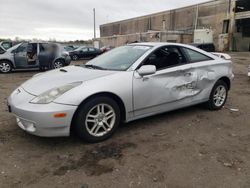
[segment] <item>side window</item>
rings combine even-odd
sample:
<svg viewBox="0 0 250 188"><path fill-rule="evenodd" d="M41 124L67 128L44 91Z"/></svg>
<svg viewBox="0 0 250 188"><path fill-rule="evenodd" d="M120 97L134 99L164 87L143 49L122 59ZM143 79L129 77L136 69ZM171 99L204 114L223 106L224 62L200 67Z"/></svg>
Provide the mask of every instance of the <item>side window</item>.
<svg viewBox="0 0 250 188"><path fill-rule="evenodd" d="M180 50L179 47L173 46L165 46L167 47L163 47L157 50L150 55L144 63L144 65L155 65L157 70L159 70L167 68L176 66L181 65L187 62L185 57Z"/></svg>
<svg viewBox="0 0 250 188"><path fill-rule="evenodd" d="M3 48L8 49L12 47L12 44L9 42L3 42L2 44Z"/></svg>
<svg viewBox="0 0 250 188"><path fill-rule="evenodd" d="M189 56L191 63L203 61L208 61L213 59L201 53L187 48L183 48L186 54Z"/></svg>
<svg viewBox="0 0 250 188"><path fill-rule="evenodd" d="M92 52L97 51L93 48L89 48L89 51Z"/></svg>
<svg viewBox="0 0 250 188"><path fill-rule="evenodd" d="M48 50L48 44L43 43L42 45L41 43L39 44L40 52L44 52Z"/></svg>
<svg viewBox="0 0 250 188"><path fill-rule="evenodd" d="M84 52L88 52L88 48L82 48L81 51Z"/></svg>
<svg viewBox="0 0 250 188"><path fill-rule="evenodd" d="M22 44L17 48L16 52L20 53L21 52L27 52L28 43L24 43Z"/></svg>

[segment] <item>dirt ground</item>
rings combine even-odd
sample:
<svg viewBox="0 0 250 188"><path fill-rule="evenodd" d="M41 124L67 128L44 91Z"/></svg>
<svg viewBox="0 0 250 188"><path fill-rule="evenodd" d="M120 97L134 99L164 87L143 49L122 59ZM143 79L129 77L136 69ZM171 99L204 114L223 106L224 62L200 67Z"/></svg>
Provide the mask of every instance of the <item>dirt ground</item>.
<svg viewBox="0 0 250 188"><path fill-rule="evenodd" d="M6 98L14 89L37 72L33 71L23 71L5 75L0 74L0 188L11 187L55 187L62 188L74 187L83 188L138 187L197 188L218 188L250 188L250 81L247 76L247 68L250 63L250 53L232 53L235 77L228 101L224 109L217 112L212 112L200 105L136 121L120 127L112 138L102 143L94 144L87 144L75 137L65 138L41 138L27 134L18 127L13 116L6 111ZM232 107L240 111L231 111Z"/></svg>

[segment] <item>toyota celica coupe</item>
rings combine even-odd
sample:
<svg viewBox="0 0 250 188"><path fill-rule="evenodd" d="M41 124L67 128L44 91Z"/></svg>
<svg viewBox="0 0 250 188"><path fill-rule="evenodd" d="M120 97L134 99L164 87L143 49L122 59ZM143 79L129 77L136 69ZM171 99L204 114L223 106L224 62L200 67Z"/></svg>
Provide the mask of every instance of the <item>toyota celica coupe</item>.
<svg viewBox="0 0 250 188"><path fill-rule="evenodd" d="M35 75L15 90L8 99L8 103L9 111L15 115L18 126L29 133L35 135L49 137L64 136L68 136L73 132L88 142L97 142L105 140L111 136L122 122L127 122L165 112L205 102L210 110L219 110L224 106L231 86L231 82L234 76L232 70L232 63L230 59L221 58L216 55L188 45L173 43L137 43L116 48L90 61L86 64L82 66L71 66L42 73Z"/></svg>

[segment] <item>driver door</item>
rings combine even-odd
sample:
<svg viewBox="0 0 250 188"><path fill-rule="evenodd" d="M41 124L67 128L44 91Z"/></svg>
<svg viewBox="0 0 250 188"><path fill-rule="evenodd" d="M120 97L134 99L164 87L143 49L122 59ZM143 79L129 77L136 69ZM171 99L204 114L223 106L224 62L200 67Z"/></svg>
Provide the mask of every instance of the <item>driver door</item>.
<svg viewBox="0 0 250 188"><path fill-rule="evenodd" d="M175 109L189 105L192 101L192 97L199 91L196 89L198 77L191 65L187 63L187 59L186 58L178 47L171 46L173 47L163 47L168 50L163 49L162 53L154 52L150 55L153 55L154 59L152 62L145 61L144 64L153 65L157 66L157 70L155 74L141 77L136 70L134 73L133 86L134 116L144 116L152 114L155 114ZM169 59L165 56L171 55L171 57L175 55L176 59ZM149 55L149 60L152 60ZM163 66L164 62L167 65ZM161 65L157 65L159 62Z"/></svg>
<svg viewBox="0 0 250 188"><path fill-rule="evenodd" d="M27 49L28 43L24 43L22 44L15 50L14 54L14 58L16 66L16 67L21 68L26 68L28 64L27 57Z"/></svg>

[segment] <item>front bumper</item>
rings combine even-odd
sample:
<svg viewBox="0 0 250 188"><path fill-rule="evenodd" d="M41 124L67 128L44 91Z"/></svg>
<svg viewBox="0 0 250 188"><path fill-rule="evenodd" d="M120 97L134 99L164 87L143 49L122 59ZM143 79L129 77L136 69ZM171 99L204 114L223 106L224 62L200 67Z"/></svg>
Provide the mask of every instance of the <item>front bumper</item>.
<svg viewBox="0 0 250 188"><path fill-rule="evenodd" d="M35 96L28 93L22 88L18 88L18 89L14 91L8 99L9 110L16 116L18 126L29 133L34 135L46 137L50 137L69 136L70 134L70 129L71 121L76 110L77 106L66 105L54 103L46 104L33 104L29 103ZM57 113L65 113L68 115L63 118L55 118L53 115Z"/></svg>

